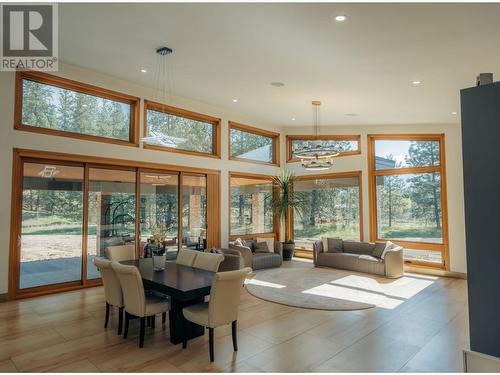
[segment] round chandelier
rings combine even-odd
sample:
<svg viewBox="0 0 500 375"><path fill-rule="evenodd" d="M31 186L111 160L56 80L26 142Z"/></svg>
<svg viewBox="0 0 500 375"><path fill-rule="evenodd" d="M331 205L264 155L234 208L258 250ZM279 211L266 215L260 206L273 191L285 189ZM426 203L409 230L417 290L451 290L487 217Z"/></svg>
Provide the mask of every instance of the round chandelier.
<svg viewBox="0 0 500 375"><path fill-rule="evenodd" d="M314 109L314 119L313 124L314 140L307 142L303 142L301 147L297 148L294 153L301 161L302 167L307 170L317 171L322 170L326 170L332 167L333 163L333 158L339 155L342 150L340 145L337 147L333 146L327 142L321 142L320 138L319 123L320 118L319 113L320 101L311 101Z"/></svg>

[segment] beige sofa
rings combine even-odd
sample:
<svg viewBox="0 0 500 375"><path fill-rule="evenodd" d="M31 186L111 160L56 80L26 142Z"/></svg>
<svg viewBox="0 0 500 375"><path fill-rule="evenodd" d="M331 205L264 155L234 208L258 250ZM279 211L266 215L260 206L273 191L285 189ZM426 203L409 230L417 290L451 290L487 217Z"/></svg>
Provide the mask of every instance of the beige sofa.
<svg viewBox="0 0 500 375"><path fill-rule="evenodd" d="M256 240L245 240L245 246L238 246L231 242L229 244L229 249L239 251L243 259L243 266L252 268L254 270L277 267L281 266L283 262L282 251L282 244L278 241L274 241L274 252L259 252L255 250Z"/></svg>
<svg viewBox="0 0 500 375"><path fill-rule="evenodd" d="M340 239L329 239L326 241L322 240L316 241L313 245L314 261L315 266L331 267L384 276L390 278L398 278L402 276L404 271L403 248L390 242L384 243L373 243L350 241L344 241ZM328 243L328 249L324 249L324 243Z"/></svg>

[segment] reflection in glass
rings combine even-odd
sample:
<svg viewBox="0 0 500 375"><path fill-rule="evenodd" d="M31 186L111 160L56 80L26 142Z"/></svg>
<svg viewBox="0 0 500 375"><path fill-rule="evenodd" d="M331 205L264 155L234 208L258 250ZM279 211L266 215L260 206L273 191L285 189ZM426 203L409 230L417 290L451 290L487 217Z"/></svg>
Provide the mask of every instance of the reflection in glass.
<svg viewBox="0 0 500 375"><path fill-rule="evenodd" d="M182 247L200 250L206 248L206 223L207 205L206 176L182 175L182 231L183 235L182 242Z"/></svg>
<svg viewBox="0 0 500 375"><path fill-rule="evenodd" d="M377 214L378 238L418 242L443 243L442 232L441 189L440 173L421 173L419 174L408 174L398 175L376 176Z"/></svg>
<svg viewBox="0 0 500 375"><path fill-rule="evenodd" d="M178 248L178 175L153 172L141 172L141 179L140 192L141 196L140 205L140 228L141 254L143 254L144 247L149 239L156 234L160 234L165 240L164 244L167 250L167 259L171 253L176 253Z"/></svg>
<svg viewBox="0 0 500 375"><path fill-rule="evenodd" d="M135 214L136 210L135 183L136 175L134 171L93 168L89 168L88 226L88 238L87 251L89 256L104 256L106 246L135 245ZM99 278L99 273L91 261L87 264L88 279Z"/></svg>
<svg viewBox="0 0 500 375"><path fill-rule="evenodd" d="M84 168L80 167L52 164L24 163L24 169L22 203L22 218L20 264L20 289L80 280L81 276L82 252L83 204L83 188Z"/></svg>
<svg viewBox="0 0 500 375"><path fill-rule="evenodd" d="M299 212L294 213L294 236L297 247L312 250L313 242L323 237L338 237L347 240L359 240L360 236L359 182L357 177L345 177L343 178L329 178L321 179L301 180L294 182L294 190L303 194L306 202L305 208Z"/></svg>
<svg viewBox="0 0 500 375"><path fill-rule="evenodd" d="M440 143L438 140L426 141L392 140L375 140L375 168L379 170L399 168L407 168L431 166L438 166L440 163Z"/></svg>
<svg viewBox="0 0 500 375"><path fill-rule="evenodd" d="M259 179L237 177L231 177L230 185L231 199L231 215L230 219L231 227L230 234L237 235L269 233L273 233L273 213L270 200L273 190L272 182Z"/></svg>
<svg viewBox="0 0 500 375"><path fill-rule="evenodd" d="M230 130L231 156L234 157L256 161L272 163L274 159L273 150L273 138L247 132L232 128Z"/></svg>

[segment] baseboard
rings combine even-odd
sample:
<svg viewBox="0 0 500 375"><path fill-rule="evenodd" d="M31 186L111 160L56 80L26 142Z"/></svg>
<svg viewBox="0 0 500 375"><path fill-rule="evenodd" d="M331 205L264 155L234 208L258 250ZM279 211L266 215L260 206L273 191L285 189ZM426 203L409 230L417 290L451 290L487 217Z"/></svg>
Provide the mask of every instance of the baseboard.
<svg viewBox="0 0 500 375"><path fill-rule="evenodd" d="M4 294L0 294L0 302L4 302L8 301L8 293L2 293Z"/></svg>
<svg viewBox="0 0 500 375"><path fill-rule="evenodd" d="M463 350L463 354L464 372L469 373L500 373L500 358L495 357L481 353L467 350Z"/></svg>
<svg viewBox="0 0 500 375"><path fill-rule="evenodd" d="M467 280L467 274L465 273L450 271L439 269L435 269L424 267L420 267L405 265L404 269L405 271L406 272L419 273L423 274L436 276L449 277L463 279Z"/></svg>

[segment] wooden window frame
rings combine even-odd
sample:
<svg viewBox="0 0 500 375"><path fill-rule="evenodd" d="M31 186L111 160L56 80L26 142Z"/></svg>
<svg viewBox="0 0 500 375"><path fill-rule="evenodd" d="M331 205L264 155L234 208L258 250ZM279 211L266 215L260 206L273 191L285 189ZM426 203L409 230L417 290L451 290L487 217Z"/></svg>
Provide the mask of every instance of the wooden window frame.
<svg viewBox="0 0 500 375"><path fill-rule="evenodd" d="M148 144L143 142L143 148L153 150L199 156L215 158L221 159L221 120L222 119L194 112L184 109L162 104L148 100L144 100L143 119L143 136L147 138L148 134L147 111L150 110L175 116L211 124L213 129L212 136L212 153L207 153L180 149L172 147L154 145Z"/></svg>
<svg viewBox="0 0 500 375"><path fill-rule="evenodd" d="M239 161L258 164L265 165L269 165L279 167L280 165L280 135L279 133L239 123L232 121L228 121L228 156L229 160ZM267 162L244 158L232 156L231 141L231 130L233 129L238 130L243 132L252 134L272 139L272 143L273 159L271 162Z"/></svg>
<svg viewBox="0 0 500 375"><path fill-rule="evenodd" d="M140 98L84 83L41 72L29 71L17 71L15 81L14 127L17 130L25 131L42 134L58 136L90 141L94 141L126 146L139 147L139 120ZM129 141L94 135L77 133L63 130L38 127L22 123L23 82L23 80L31 81L73 91L130 105Z"/></svg>
<svg viewBox="0 0 500 375"><path fill-rule="evenodd" d="M136 177L136 229L135 236L136 254L139 255L140 245L140 172L151 172L176 174L180 177L178 182L179 202L179 213L181 213L182 201L182 196L181 192L183 175L202 175L207 177L207 247L220 247L221 240L220 219L220 170L188 167L139 161L116 159L82 155L14 148L13 153L12 185L10 230L8 292L9 300L36 296L103 285L100 279L86 280L87 261L86 257L88 226L88 206L89 172L90 168L113 169L135 171ZM81 280L23 289L19 289L20 273L20 240L22 216L23 168L24 162L47 163L72 166L79 166L84 168L84 179L82 263ZM180 239L178 245L182 246Z"/></svg>
<svg viewBox="0 0 500 375"><path fill-rule="evenodd" d="M367 134L368 158L369 192L370 226L370 238L372 242L379 241L391 241L403 247L416 250L421 250L440 251L442 258L442 263L433 265L429 262L410 260L405 260L405 264L418 267L448 270L450 265L449 256L449 243L448 220L447 200L445 148L445 134ZM376 184L375 180L377 176L400 175L409 174L436 173L440 173L441 191L441 199L442 243L419 242L378 238L377 221L377 207ZM386 169L376 170L375 157L375 140L428 141L438 141L440 146L440 160L439 165L419 167Z"/></svg>
<svg viewBox="0 0 500 375"><path fill-rule="evenodd" d="M254 239L257 237L261 237L265 238L269 237L279 241L281 224L278 215L273 215L273 232L257 233L252 233L241 235L235 235L231 234L231 178L240 178L255 179L265 181L273 184L272 175L258 174L253 173L233 172L230 171L228 177L228 226L229 240L232 241L238 238L247 240ZM273 194L278 194L277 190L273 187Z"/></svg>
<svg viewBox="0 0 500 375"><path fill-rule="evenodd" d="M298 181L310 180L323 179L328 179L343 178L354 177L358 178L358 189L359 221L360 241L364 241L364 227L363 204L363 192L362 171L356 171L340 172L309 175L297 176L296 179ZM302 248L296 248L298 258L301 257L312 259L313 255L313 251L308 249ZM290 216L289 225L289 233L294 233L294 212L292 211Z"/></svg>
<svg viewBox="0 0 500 375"><path fill-rule="evenodd" d="M295 141L357 141L357 150L347 151L339 153L338 157L350 156L357 155L361 154L361 135L322 135L318 136L310 135L286 135L286 159L288 163L300 162L300 158L293 158L292 153L292 142Z"/></svg>

